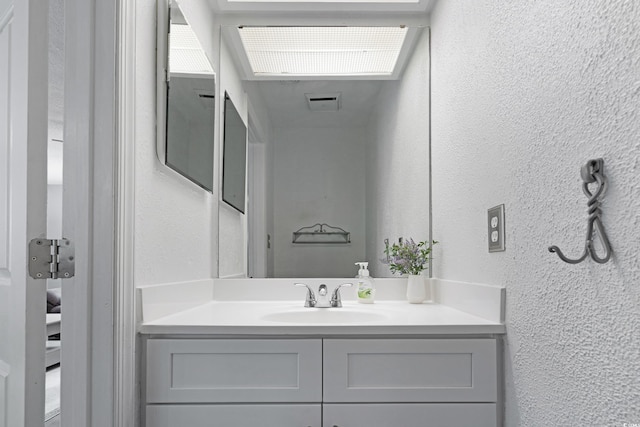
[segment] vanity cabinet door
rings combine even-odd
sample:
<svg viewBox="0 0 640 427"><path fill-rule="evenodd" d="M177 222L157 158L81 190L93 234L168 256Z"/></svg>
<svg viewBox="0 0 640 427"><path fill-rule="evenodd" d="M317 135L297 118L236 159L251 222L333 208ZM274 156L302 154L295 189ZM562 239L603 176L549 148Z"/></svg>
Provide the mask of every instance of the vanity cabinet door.
<svg viewBox="0 0 640 427"><path fill-rule="evenodd" d="M147 341L146 402L151 403L212 403L255 402L267 403L278 402L321 402L322 388L322 341L317 339L151 339Z"/></svg>
<svg viewBox="0 0 640 427"><path fill-rule="evenodd" d="M284 405L280 404L270 404L268 405L148 405L146 412L146 427L321 427L321 404Z"/></svg>
<svg viewBox="0 0 640 427"><path fill-rule="evenodd" d="M497 427L497 410L495 404L477 404L443 403L441 404L325 404L323 408L323 427L459 427Z"/></svg>
<svg viewBox="0 0 640 427"><path fill-rule="evenodd" d="M497 401L497 344L495 339L326 339L324 343L324 381L323 402L482 402L493 403Z"/></svg>

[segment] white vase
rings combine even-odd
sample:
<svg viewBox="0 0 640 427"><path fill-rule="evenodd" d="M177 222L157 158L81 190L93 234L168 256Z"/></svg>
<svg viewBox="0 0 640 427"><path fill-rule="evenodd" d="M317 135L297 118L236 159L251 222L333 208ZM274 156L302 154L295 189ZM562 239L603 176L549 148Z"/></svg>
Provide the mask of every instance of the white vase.
<svg viewBox="0 0 640 427"><path fill-rule="evenodd" d="M406 295L409 303L422 303L426 298L426 294L424 278L422 275L408 275L407 287L407 291Z"/></svg>

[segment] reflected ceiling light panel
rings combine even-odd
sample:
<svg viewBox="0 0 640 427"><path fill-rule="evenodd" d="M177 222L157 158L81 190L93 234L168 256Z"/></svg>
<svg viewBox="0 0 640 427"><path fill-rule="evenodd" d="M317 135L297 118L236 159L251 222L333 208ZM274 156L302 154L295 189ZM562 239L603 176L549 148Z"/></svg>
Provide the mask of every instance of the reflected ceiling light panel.
<svg viewBox="0 0 640 427"><path fill-rule="evenodd" d="M170 45L169 64L169 69L171 73L208 74L213 74L213 70L204 51L201 46L194 32L188 24L175 24L171 23L169 47Z"/></svg>
<svg viewBox="0 0 640 427"><path fill-rule="evenodd" d="M238 27L241 40L254 75L346 76L379 76L392 75L408 31L406 27L247 27Z"/></svg>

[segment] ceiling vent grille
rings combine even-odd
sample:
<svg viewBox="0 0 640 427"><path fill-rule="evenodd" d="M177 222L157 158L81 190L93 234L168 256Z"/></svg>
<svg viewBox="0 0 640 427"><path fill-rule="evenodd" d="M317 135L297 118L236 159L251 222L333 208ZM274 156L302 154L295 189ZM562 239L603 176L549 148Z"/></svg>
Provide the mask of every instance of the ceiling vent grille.
<svg viewBox="0 0 640 427"><path fill-rule="evenodd" d="M305 94L310 111L338 111L341 107L341 93L326 93L318 94L316 93L312 94L309 93Z"/></svg>

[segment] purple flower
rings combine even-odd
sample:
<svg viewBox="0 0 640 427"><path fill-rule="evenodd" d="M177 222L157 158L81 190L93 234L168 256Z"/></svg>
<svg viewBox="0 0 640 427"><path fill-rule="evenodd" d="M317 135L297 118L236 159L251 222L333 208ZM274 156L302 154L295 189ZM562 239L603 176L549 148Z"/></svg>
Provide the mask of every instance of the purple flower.
<svg viewBox="0 0 640 427"><path fill-rule="evenodd" d="M400 243L395 243L391 246L387 246L384 252L387 256L382 262L389 265L392 273L407 274L417 275L422 271L427 268L430 253L433 245L439 243L434 240L429 247L426 241L416 243L413 238L405 239Z"/></svg>

